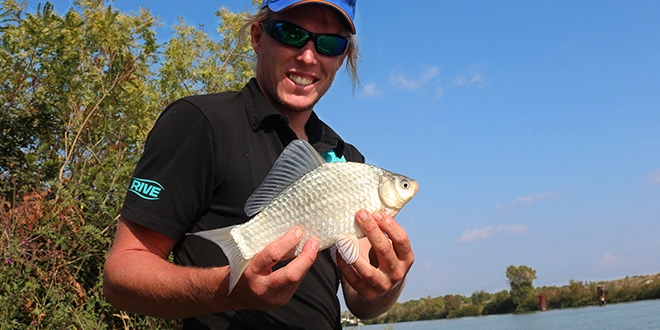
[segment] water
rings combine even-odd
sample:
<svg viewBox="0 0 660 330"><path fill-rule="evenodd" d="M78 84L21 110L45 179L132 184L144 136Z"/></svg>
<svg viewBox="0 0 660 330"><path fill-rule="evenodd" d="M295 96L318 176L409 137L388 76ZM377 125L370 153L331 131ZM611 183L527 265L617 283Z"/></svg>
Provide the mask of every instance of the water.
<svg viewBox="0 0 660 330"><path fill-rule="evenodd" d="M393 324L391 330L458 330L477 329L500 330L548 330L552 329L569 330L573 329L588 330L653 330L660 329L660 300L650 300L637 302L612 304L602 307L595 306L578 308L562 309L520 314L495 315L454 319L397 323ZM364 326L356 328L362 330L381 330L387 328L386 324Z"/></svg>

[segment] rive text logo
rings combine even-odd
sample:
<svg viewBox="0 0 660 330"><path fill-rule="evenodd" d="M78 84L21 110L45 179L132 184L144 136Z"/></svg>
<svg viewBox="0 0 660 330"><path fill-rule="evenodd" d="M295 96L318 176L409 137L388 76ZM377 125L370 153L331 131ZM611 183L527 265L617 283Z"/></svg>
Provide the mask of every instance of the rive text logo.
<svg viewBox="0 0 660 330"><path fill-rule="evenodd" d="M138 178L133 178L133 182L132 180L129 191L133 192L140 197L147 200L159 200L159 196L160 192L164 189L162 185L156 181Z"/></svg>

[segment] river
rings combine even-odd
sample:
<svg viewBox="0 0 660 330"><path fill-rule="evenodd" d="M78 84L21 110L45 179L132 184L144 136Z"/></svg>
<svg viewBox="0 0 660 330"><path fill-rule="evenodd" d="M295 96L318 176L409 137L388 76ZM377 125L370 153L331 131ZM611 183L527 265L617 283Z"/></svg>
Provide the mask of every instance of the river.
<svg viewBox="0 0 660 330"><path fill-rule="evenodd" d="M655 330L660 329L660 299L627 303L609 304L602 307L595 306L552 310L520 314L514 314L496 315L427 321L396 323L389 326L384 324L363 326L354 328L361 330L381 330L385 329L402 330L458 330L477 329L500 330L570 330L574 329L585 330Z"/></svg>

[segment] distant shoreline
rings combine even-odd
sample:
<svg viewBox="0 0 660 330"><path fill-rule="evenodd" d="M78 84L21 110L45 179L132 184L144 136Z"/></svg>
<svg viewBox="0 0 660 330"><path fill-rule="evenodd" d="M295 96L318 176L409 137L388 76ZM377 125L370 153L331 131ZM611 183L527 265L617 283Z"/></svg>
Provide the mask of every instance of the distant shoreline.
<svg viewBox="0 0 660 330"><path fill-rule="evenodd" d="M410 300L403 303L395 303L389 311L374 319L368 320L361 320L365 325L374 324L382 324L478 316L501 314L518 314L536 311L541 311L541 296L543 296L546 304L546 310L553 310L578 307L596 306L600 303L597 290L598 286L604 286L605 304L612 304L647 300L660 299L660 273L653 275L636 275L614 280L593 282L570 280L566 286L550 286L536 287L520 305L516 306L511 299L509 291L505 290L495 293L488 293L482 290L474 292L470 297L459 295L447 295L433 298L429 296L415 300ZM351 317L350 312L342 312L342 317Z"/></svg>

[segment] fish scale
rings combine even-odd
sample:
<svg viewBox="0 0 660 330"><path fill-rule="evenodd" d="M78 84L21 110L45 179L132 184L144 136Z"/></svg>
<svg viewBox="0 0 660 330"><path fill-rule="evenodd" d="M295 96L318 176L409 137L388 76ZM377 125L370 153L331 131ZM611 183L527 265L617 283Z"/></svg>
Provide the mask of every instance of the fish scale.
<svg viewBox="0 0 660 330"><path fill-rule="evenodd" d="M250 240L243 240L244 244L238 244L244 257L251 258L275 238L282 236L290 229L292 224L300 226L304 233L303 239L296 249L296 256L300 253L306 240L313 236L319 239L319 248L324 249L335 244L335 238L340 235L354 235L361 239L364 235L354 221L355 210L363 209L372 212L382 208L376 187L383 170L372 166L359 163L326 163L322 169L314 171L287 189L274 200L272 206L258 214L248 223L237 226L232 234L234 236L250 237Z"/></svg>

